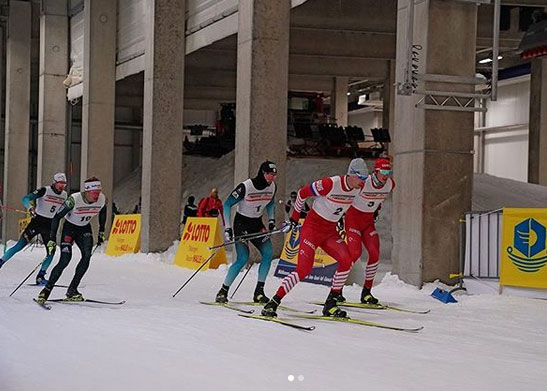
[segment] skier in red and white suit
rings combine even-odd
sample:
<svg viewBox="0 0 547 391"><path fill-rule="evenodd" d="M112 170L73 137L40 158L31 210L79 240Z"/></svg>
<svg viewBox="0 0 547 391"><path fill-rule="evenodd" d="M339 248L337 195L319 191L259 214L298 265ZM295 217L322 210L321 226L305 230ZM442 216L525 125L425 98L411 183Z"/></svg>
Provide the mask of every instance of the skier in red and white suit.
<svg viewBox="0 0 547 391"><path fill-rule="evenodd" d="M359 260L362 252L362 245L364 245L368 253L368 260L365 270L365 279L361 296L361 302L367 304L377 304L378 300L370 293L378 266L380 247L379 236L374 225L376 221L383 202L395 188L395 183L392 177L392 166L390 160L386 158L378 158L375 162L374 171L366 180L364 185L359 194L354 200L345 217L345 227L352 264ZM344 297L340 294L338 301L345 301Z"/></svg>
<svg viewBox="0 0 547 391"><path fill-rule="evenodd" d="M300 230L298 262L295 270L285 277L276 293L266 305L262 311L262 316L276 316L276 310L282 299L297 283L305 278L312 270L316 250L319 246L329 255L338 262L338 271L334 274L332 287L323 309L323 314L327 316L346 317L346 312L341 310L337 305L336 297L340 294L352 264L348 247L337 231L337 223L353 202L365 182L368 172L364 160L359 158L351 161L348 175L330 177L319 180L303 187L299 190L290 221L293 230L297 225L298 219L306 198L315 197L311 210L308 214Z"/></svg>

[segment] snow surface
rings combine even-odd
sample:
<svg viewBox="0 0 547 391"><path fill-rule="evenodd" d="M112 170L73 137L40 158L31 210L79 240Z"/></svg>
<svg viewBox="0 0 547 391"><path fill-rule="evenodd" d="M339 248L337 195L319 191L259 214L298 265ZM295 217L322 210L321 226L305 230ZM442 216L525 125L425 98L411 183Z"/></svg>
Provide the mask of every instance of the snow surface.
<svg viewBox="0 0 547 391"><path fill-rule="evenodd" d="M547 365L547 301L494 295L458 296L459 304L443 304L429 296L437 285L429 284L420 290L403 282L389 273L373 291L384 302L419 309L431 308L431 313L424 315L369 310L351 313L352 317L401 326L425 326L424 330L415 334L344 324L302 320L297 322L317 325L314 332L303 332L272 323L241 318L234 311L198 304L200 300L212 300L224 277L226 268L201 272L175 299L171 296L194 271L170 265L175 251L174 246L164 254L140 254L111 258L97 251L80 290L89 298L109 300L127 299L127 303L117 308L87 304L52 304L52 311L44 311L31 301L40 288L24 286L12 297L7 296L41 259L44 252L41 248L21 252L0 269L0 391L42 390L46 391L175 390L438 390L545 390L545 369ZM309 300L324 300L329 288L301 283L287 297L283 304L310 309ZM237 300L248 300L254 290L255 268L236 296ZM79 256L75 246L73 263L66 269L59 283L68 284ZM356 301L360 287L345 287L345 296ZM271 277L266 286L267 293L272 293L281 280ZM56 287L51 297L61 297L66 291Z"/></svg>

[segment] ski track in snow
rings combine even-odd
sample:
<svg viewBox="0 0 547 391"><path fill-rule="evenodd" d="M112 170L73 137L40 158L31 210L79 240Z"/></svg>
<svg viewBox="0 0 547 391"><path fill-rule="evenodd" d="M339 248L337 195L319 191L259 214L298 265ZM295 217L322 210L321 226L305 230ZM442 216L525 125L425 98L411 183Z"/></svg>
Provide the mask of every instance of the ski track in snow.
<svg viewBox="0 0 547 391"><path fill-rule="evenodd" d="M43 256L43 249L22 251L0 269L0 391L22 391L38 389L46 391L175 390L491 390L545 390L544 373L547 366L547 301L497 295L457 296L459 304L444 304L428 296L437 285L428 283L420 290L389 274L373 290L384 303L419 309L431 308L431 313L423 315L386 311L363 310L349 313L352 317L393 325L413 327L422 324L426 329L415 334L344 324L298 319L297 323L317 326L314 332L304 332L276 324L238 317L235 311L198 304L199 300L212 301L224 278L226 267L200 273L175 299L171 296L194 271L171 265L174 248L163 254L135 254L116 259L97 252L82 283L84 296L101 300L128 300L123 306L84 305L51 303L52 311L45 311L32 302L40 288L24 286L12 297L7 297ZM299 283L282 304L311 310L310 301L324 300L329 291L326 287ZM255 267L234 300L250 300L256 280ZM80 254L75 246L73 260L58 283L68 284ZM345 287L344 294L352 302L359 298L360 286ZM272 294L281 281L271 276L266 285L266 293ZM65 289L55 288L51 297L63 297ZM253 307L258 314L261 307Z"/></svg>

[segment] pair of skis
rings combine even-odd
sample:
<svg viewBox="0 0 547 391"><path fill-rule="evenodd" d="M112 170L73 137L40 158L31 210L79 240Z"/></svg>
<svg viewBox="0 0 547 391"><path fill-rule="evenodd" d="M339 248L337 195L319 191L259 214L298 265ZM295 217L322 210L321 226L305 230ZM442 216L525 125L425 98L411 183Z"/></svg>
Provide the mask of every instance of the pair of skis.
<svg viewBox="0 0 547 391"><path fill-rule="evenodd" d="M240 307L240 305L253 306L263 306L263 303L247 302L229 302L225 303L213 302L205 302L201 301L200 303L205 305L220 306L232 310L246 314L253 314L255 310L247 310ZM316 310L307 311L281 305L278 308L282 310L290 312L308 314L312 314L316 312Z"/></svg>
<svg viewBox="0 0 547 391"><path fill-rule="evenodd" d="M409 328L387 325L384 324L346 317L335 317L318 315L308 314L292 314L291 316L302 319L313 320L320 320L337 322L348 323L365 326L374 327L398 331L411 332L417 332L423 329L423 326L413 328ZM294 328L307 331L311 331L315 329L315 326L305 326L292 322L292 319L285 318L269 317L259 315L239 314L239 316L255 319L274 322L277 323Z"/></svg>
<svg viewBox="0 0 547 391"><path fill-rule="evenodd" d="M355 324L359 325L393 330L398 331L413 332L417 332L423 329L423 327L409 328L387 325L384 324L346 317L345 318L333 317L318 315L314 315L315 310L311 311L302 311L291 307L279 306L278 309L292 312L291 316L297 318L311 320L319 320L339 322ZM268 321L284 325L293 328L306 331L311 331L315 329L315 326L304 326L293 322L293 319L288 318L268 317L260 315L254 315L252 310L248 310L238 307L237 304L248 305L261 305L260 303L248 302L222 303L212 302L200 302L206 305L214 305L221 306L241 313L237 315L247 318ZM382 305L376 305L373 307L366 307L377 309L390 309L398 311L404 310L404 312L419 313L426 313L430 311L420 311L408 310L398 307ZM360 303L351 303L354 304L362 304Z"/></svg>
<svg viewBox="0 0 547 391"><path fill-rule="evenodd" d="M70 300L65 298L51 299L48 300L44 303L42 303L35 298L32 300L37 303L41 307L46 310L50 310L51 306L47 302L63 303L72 304L78 304L87 303L107 305L121 305L125 303L125 300L113 302L109 301L105 301L90 299L86 299L79 301Z"/></svg>
<svg viewBox="0 0 547 391"><path fill-rule="evenodd" d="M381 304L380 303L376 304L365 303L357 302L339 302L336 304L340 307L353 308L363 309L382 310L389 310L408 313L417 314L426 314L430 312L430 310L416 310L404 308L396 306ZM312 304L317 305L323 306L325 303L317 302L312 302Z"/></svg>
<svg viewBox="0 0 547 391"><path fill-rule="evenodd" d="M253 315L254 310L247 310L239 307L238 305L246 305L261 306L265 305L261 303L249 302L236 302L230 303L208 302L199 302L205 305L220 306L232 310L239 312L239 316L255 319L260 319L277 323L294 328L302 330L311 331L315 329L315 326L304 326L296 324L292 322L288 319L284 319L271 317L267 317L259 315ZM284 306L278 306L279 309L287 311L304 315L312 315L316 310L308 311L304 311L290 307Z"/></svg>

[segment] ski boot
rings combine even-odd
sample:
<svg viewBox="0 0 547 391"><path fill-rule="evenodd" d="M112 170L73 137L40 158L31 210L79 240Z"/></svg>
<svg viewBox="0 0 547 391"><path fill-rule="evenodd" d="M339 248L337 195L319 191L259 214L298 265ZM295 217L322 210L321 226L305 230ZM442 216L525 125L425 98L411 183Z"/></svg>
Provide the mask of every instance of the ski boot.
<svg viewBox="0 0 547 391"><path fill-rule="evenodd" d="M230 288L224 285L222 287L217 294L215 300L215 302L220 303L227 303L228 301L228 289Z"/></svg>
<svg viewBox="0 0 547 391"><path fill-rule="evenodd" d="M36 277L36 284L39 285L46 285L48 281L45 278L46 271L42 270L40 270Z"/></svg>
<svg viewBox="0 0 547 391"><path fill-rule="evenodd" d="M45 286L40 292L36 300L39 304L43 304L46 302L50 295L52 289Z"/></svg>
<svg viewBox="0 0 547 391"><path fill-rule="evenodd" d="M324 316L344 318L348 317L347 316L347 312L340 309L337 305L336 297L339 295L336 293L331 291L325 302L322 312Z"/></svg>
<svg viewBox="0 0 547 391"><path fill-rule="evenodd" d="M262 310L261 313L262 316L271 317L277 317L277 309L281 301L281 299L276 295L274 295L271 300L268 301Z"/></svg>
<svg viewBox="0 0 547 391"><path fill-rule="evenodd" d="M256 303L265 304L269 302L271 300L265 295L264 290L264 283L262 282L258 282L254 292L253 301Z"/></svg>
<svg viewBox="0 0 547 391"><path fill-rule="evenodd" d="M344 303L346 302L346 298L343 295L341 290L339 293L332 292L333 295L337 303Z"/></svg>
<svg viewBox="0 0 547 391"><path fill-rule="evenodd" d="M69 288L66 293L66 301L85 301L84 297L83 296L80 292L78 292L76 288Z"/></svg>
<svg viewBox="0 0 547 391"><path fill-rule="evenodd" d="M378 304L378 299L374 297L371 293L370 289L363 287L361 295L361 300L360 298L361 303L366 304Z"/></svg>

